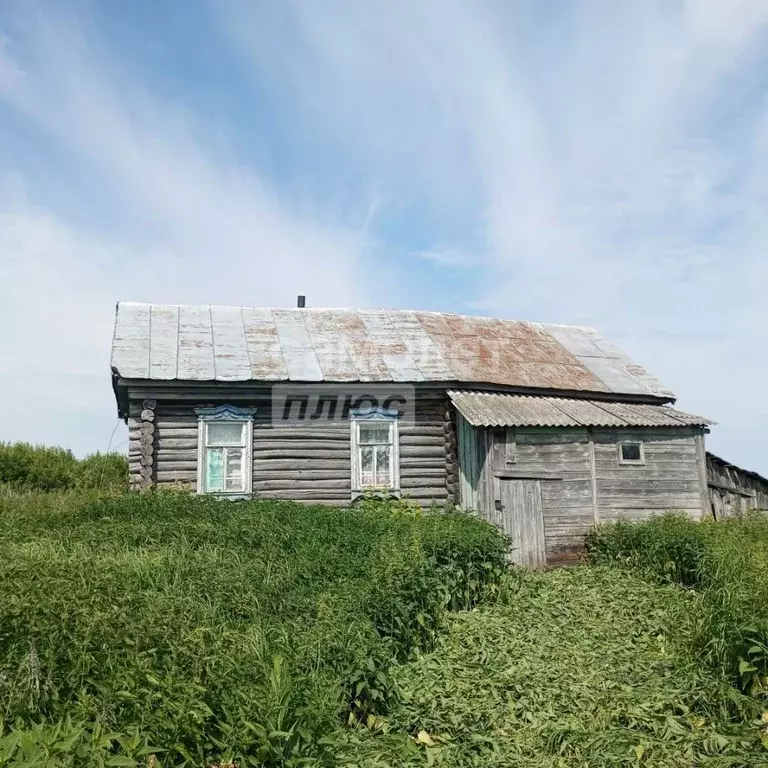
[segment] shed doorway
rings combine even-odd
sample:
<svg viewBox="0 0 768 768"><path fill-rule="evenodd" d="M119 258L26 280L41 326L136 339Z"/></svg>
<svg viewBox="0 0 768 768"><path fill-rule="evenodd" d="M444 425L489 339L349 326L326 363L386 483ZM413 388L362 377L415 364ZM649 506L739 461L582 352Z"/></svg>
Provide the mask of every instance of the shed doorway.
<svg viewBox="0 0 768 768"><path fill-rule="evenodd" d="M513 540L511 559L515 564L534 569L543 569L546 564L546 557L540 481L535 479L510 479L496 478L499 485L499 499L497 503L503 529Z"/></svg>

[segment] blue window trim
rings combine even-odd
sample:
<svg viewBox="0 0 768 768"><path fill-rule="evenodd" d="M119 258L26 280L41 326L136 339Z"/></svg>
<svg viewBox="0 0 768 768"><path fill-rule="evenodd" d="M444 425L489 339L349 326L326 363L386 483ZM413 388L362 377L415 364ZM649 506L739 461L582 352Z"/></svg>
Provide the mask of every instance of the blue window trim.
<svg viewBox="0 0 768 768"><path fill-rule="evenodd" d="M194 409L198 419L198 455L197 494L209 493L206 489L206 427L207 423L226 422L245 423L245 443L243 447L242 465L243 479L243 490L230 492L226 491L211 492L211 495L223 498L245 498L250 497L252 490L252 483L253 461L252 456L253 426L254 416L257 411L256 407L240 407L227 404L213 407L199 407Z"/></svg>
<svg viewBox="0 0 768 768"><path fill-rule="evenodd" d="M397 420L401 417L399 411L392 409L386 409L382 407L371 407L362 409L353 409L349 411L349 416L350 420Z"/></svg>
<svg viewBox="0 0 768 768"><path fill-rule="evenodd" d="M210 421L248 421L253 419L258 408L252 407L238 407L230 405L221 405L214 407L199 407L194 410L199 420Z"/></svg>
<svg viewBox="0 0 768 768"><path fill-rule="evenodd" d="M362 409L351 409L349 413L351 449L351 500L354 501L367 491L360 485L358 422L378 421L390 424L390 431L392 443L391 456L392 478L391 487L379 490L386 495L400 496L399 426L400 414L397 410L380 407L370 407Z"/></svg>

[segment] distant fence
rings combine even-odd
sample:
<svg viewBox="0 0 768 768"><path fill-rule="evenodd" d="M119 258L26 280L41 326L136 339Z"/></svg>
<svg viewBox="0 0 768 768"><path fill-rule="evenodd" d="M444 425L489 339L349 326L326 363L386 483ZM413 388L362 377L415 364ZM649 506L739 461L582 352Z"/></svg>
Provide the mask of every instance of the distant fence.
<svg viewBox="0 0 768 768"><path fill-rule="evenodd" d="M768 509L768 479L754 472L743 469L711 453L707 453L707 476L709 496L712 514L716 520L740 516L749 509Z"/></svg>

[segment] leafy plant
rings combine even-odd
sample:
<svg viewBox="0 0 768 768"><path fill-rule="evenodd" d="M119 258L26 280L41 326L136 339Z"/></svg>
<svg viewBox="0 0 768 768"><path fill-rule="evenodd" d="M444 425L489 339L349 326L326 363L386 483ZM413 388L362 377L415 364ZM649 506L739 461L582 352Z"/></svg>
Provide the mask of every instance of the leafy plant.
<svg viewBox="0 0 768 768"><path fill-rule="evenodd" d="M79 461L71 451L57 447L35 446L23 442L11 443L0 442L0 485L18 491L50 491L80 489L126 490L128 485L128 461L124 455L116 453L95 453Z"/></svg>
<svg viewBox="0 0 768 768"><path fill-rule="evenodd" d="M616 564L634 569L649 578L677 584L692 590L689 606L695 621L687 640L692 651L700 658L715 668L723 670L740 689L768 702L768 516L754 511L742 519L698 523L683 517L670 514L642 523L621 522L599 526L588 536L587 543L590 560L594 563Z"/></svg>
<svg viewBox="0 0 768 768"><path fill-rule="evenodd" d="M85 493L0 495L0 719L14 725L2 742L13 760L46 760L66 743L90 756L72 765L97 765L99 760L134 759L151 744L164 765L302 765L328 761L346 724L375 726L399 698L392 676L395 663L411 658L417 649L432 647L449 610L479 604L500 579L506 543L492 526L464 514L406 514L388 502L370 502L362 509L344 510L276 501L232 502L168 492L104 496Z"/></svg>

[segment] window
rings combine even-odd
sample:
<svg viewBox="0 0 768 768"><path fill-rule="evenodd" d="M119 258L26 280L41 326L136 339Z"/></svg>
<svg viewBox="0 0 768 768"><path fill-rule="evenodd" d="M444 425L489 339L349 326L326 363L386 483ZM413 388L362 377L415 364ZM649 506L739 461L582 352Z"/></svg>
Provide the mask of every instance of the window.
<svg viewBox="0 0 768 768"><path fill-rule="evenodd" d="M221 406L217 408L197 408L199 421L198 436L198 493L228 494L233 495L250 493L252 480L252 418L255 409L237 408L230 406Z"/></svg>
<svg viewBox="0 0 768 768"><path fill-rule="evenodd" d="M644 464L644 459L643 444L640 442L623 442L619 444L619 462L623 464Z"/></svg>
<svg viewBox="0 0 768 768"><path fill-rule="evenodd" d="M383 409L369 409L350 413L352 468L352 496L366 489L378 489L392 491L399 491L399 453L397 412Z"/></svg>

